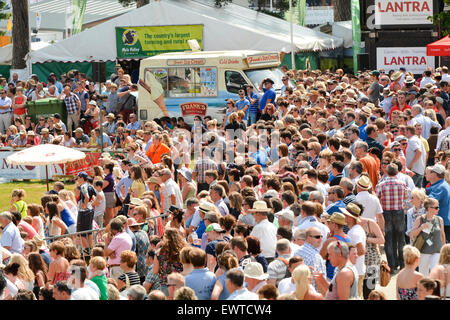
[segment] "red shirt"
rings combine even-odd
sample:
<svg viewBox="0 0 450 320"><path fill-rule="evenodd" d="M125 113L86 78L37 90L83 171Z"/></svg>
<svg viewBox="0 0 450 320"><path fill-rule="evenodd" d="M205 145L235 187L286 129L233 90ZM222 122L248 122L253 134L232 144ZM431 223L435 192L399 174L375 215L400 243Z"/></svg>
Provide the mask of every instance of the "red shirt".
<svg viewBox="0 0 450 320"><path fill-rule="evenodd" d="M26 232L28 235L29 239L32 239L37 233L33 226L26 222L27 221L21 220L18 226L22 228L24 232Z"/></svg>
<svg viewBox="0 0 450 320"><path fill-rule="evenodd" d="M410 107L409 105L405 103L405 106L400 110L400 109L400 108L398 104L391 108L389 116L389 120L391 121L392 112L396 110L399 110L399 111L403 112L407 109L411 109L411 105Z"/></svg>

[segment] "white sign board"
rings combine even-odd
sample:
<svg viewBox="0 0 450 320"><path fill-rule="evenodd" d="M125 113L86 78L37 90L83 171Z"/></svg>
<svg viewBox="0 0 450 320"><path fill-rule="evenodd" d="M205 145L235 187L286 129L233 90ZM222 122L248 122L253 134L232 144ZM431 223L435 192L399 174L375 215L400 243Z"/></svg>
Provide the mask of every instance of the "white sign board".
<svg viewBox="0 0 450 320"><path fill-rule="evenodd" d="M385 69L386 71L393 70L398 71L401 66L405 68L407 72L411 72L414 74L421 74L428 67L435 68L435 58L431 56L426 56L426 47L393 47L391 48L377 48L377 69Z"/></svg>
<svg viewBox="0 0 450 320"><path fill-rule="evenodd" d="M433 0L375 0L375 25L381 26L384 25L422 25L431 24L433 23L426 18L433 15Z"/></svg>
<svg viewBox="0 0 450 320"><path fill-rule="evenodd" d="M6 160L7 157L16 152L10 151L6 151L4 152L0 152L0 178L5 180L22 179L46 179L45 166L36 166L12 165L7 163ZM64 175L64 165L62 164L60 165L48 165L48 176L50 180L53 175Z"/></svg>
<svg viewBox="0 0 450 320"><path fill-rule="evenodd" d="M305 18L305 24L308 25L317 25L329 23L332 24L334 21L334 12L333 7L323 6L321 7L306 7Z"/></svg>

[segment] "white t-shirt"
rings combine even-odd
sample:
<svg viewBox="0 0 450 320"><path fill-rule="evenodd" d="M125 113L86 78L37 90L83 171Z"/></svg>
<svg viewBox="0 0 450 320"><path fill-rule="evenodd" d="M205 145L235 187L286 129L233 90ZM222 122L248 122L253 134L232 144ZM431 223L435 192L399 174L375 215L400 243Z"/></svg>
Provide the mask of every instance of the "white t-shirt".
<svg viewBox="0 0 450 320"><path fill-rule="evenodd" d="M420 139L416 136L412 136L408 141L408 144L406 150L406 166L408 167L412 161L415 156L415 152L418 148L421 152L421 155L419 159L414 163L411 169L413 172L424 176L426 164L426 155L425 148L423 144Z"/></svg>
<svg viewBox="0 0 450 320"><path fill-rule="evenodd" d="M355 225L349 230L348 235L350 237L352 244L356 245L360 243L364 244L365 247L366 243L366 234L363 228L359 225ZM355 266L358 272L359 277L360 276L364 275L366 271L366 267L364 261L364 255L362 255L357 258Z"/></svg>
<svg viewBox="0 0 450 320"><path fill-rule="evenodd" d="M170 197L171 195L175 195L176 200L175 205L178 208L183 208L182 194L178 185L174 180L170 178L165 183L165 187L163 193L164 199L164 203L163 207L165 214L171 206L171 202Z"/></svg>
<svg viewBox="0 0 450 320"><path fill-rule="evenodd" d="M106 206L106 201L105 196L103 191L99 191L101 192L97 192L97 197L101 197L100 204L95 206L94 211L94 217L95 217L99 216L105 212Z"/></svg>
<svg viewBox="0 0 450 320"><path fill-rule="evenodd" d="M282 279L278 285L278 290L280 295L285 294L290 294L296 291L296 287L295 283L292 282L292 277ZM313 293L317 293L317 292L313 285L310 284L310 289Z"/></svg>
<svg viewBox="0 0 450 320"><path fill-rule="evenodd" d="M363 207L364 208L363 212L362 217L370 219L376 221L376 214L382 214L383 212L380 201L379 200L375 195L371 194L367 191L360 191L356 196L356 202L360 203Z"/></svg>
<svg viewBox="0 0 450 320"><path fill-rule="evenodd" d="M99 300L99 298L96 292L90 287L85 286L85 287L77 289L74 291L72 293L70 300Z"/></svg>
<svg viewBox="0 0 450 320"><path fill-rule="evenodd" d="M276 226L271 223L268 219L265 219L255 225L250 235L256 237L260 240L262 253L261 254L265 257L275 257L277 239L276 236L277 230Z"/></svg>

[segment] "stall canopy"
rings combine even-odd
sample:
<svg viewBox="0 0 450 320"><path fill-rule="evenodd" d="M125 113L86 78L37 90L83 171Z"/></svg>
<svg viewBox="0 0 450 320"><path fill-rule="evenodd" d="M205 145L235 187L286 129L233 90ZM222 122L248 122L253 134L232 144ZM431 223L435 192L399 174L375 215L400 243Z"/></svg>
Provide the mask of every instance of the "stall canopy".
<svg viewBox="0 0 450 320"><path fill-rule="evenodd" d="M289 28L291 23L247 8L228 3L224 8L215 8L212 2L185 0L165 0L163 1L156 1L98 25L57 43L32 53L31 58L32 63L58 62L113 61L117 59L115 27L134 26L154 26L203 24L203 50L228 50L247 49L291 52ZM304 27L294 25L294 41L296 52L316 52L335 49L342 46L344 40Z"/></svg>
<svg viewBox="0 0 450 320"><path fill-rule="evenodd" d="M427 56L450 56L450 36L449 36L444 37L444 38L434 42L427 45Z"/></svg>
<svg viewBox="0 0 450 320"><path fill-rule="evenodd" d="M2 47L0 47L0 65L11 65L12 59L12 55L13 45L9 44ZM50 44L47 42L33 42L30 44L31 50L32 52L48 46Z"/></svg>

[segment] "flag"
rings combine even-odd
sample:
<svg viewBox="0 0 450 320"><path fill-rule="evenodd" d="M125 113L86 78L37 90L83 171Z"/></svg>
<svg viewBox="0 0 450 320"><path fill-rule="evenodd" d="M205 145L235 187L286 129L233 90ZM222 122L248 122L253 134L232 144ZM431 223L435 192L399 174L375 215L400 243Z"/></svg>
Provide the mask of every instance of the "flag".
<svg viewBox="0 0 450 320"><path fill-rule="evenodd" d="M12 16L10 16L10 19L9 17L8 22L6 28L7 31L11 31L12 29Z"/></svg>
<svg viewBox="0 0 450 320"><path fill-rule="evenodd" d="M298 24L301 26L305 26L306 7L306 0L297 0L298 18Z"/></svg>
<svg viewBox="0 0 450 320"><path fill-rule="evenodd" d="M361 39L360 16L360 5L359 0L351 0L351 5L352 27L353 50L353 64L354 74L358 73L357 72L358 67L357 62L357 55L362 52L361 51Z"/></svg>
<svg viewBox="0 0 450 320"><path fill-rule="evenodd" d="M84 19L84 16L86 8L86 4L87 0L73 0L73 14L72 31L72 35L81 32L82 27Z"/></svg>

